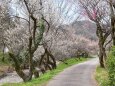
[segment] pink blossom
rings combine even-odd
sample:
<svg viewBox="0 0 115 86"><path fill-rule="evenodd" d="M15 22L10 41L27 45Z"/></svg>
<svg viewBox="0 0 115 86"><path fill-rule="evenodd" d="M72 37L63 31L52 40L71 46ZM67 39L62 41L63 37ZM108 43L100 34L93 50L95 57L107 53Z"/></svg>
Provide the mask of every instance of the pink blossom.
<svg viewBox="0 0 115 86"><path fill-rule="evenodd" d="M97 15L97 11L94 7L93 11L92 16L94 20L96 19Z"/></svg>

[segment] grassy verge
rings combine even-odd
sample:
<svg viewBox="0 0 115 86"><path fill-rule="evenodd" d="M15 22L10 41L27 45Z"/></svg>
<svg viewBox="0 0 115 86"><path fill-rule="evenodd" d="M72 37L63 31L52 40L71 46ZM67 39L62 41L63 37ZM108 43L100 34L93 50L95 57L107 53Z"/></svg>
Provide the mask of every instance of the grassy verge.
<svg viewBox="0 0 115 86"><path fill-rule="evenodd" d="M51 78L52 80L52 76L53 77L57 74L62 71L66 68L71 66L75 64L77 64L81 62L83 62L89 59L87 58L82 58L79 60L80 59L74 60L76 59L70 59L64 62L68 63L68 65L63 63L60 63L57 68L57 69L50 71L49 71L43 75L42 75L38 78L37 79L33 79L32 81L24 83L23 82L21 83L9 83L2 85L5 86L45 86L45 85Z"/></svg>
<svg viewBox="0 0 115 86"><path fill-rule="evenodd" d="M108 86L108 75L107 70L98 66L96 70L96 72L95 77L98 83L98 86Z"/></svg>

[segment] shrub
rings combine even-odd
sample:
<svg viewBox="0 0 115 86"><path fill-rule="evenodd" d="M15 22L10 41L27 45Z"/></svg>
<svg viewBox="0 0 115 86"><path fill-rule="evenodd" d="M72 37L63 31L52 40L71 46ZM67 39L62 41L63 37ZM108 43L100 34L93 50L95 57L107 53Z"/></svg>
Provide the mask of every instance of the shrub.
<svg viewBox="0 0 115 86"><path fill-rule="evenodd" d="M9 58L8 53L5 53L4 56L4 62L3 59L3 54L0 50L0 67L2 65L6 65L10 64L10 62Z"/></svg>
<svg viewBox="0 0 115 86"><path fill-rule="evenodd" d="M109 76L108 75L109 79L109 86L115 86L115 46L113 47L112 47L111 51L109 53L107 61L107 68Z"/></svg>

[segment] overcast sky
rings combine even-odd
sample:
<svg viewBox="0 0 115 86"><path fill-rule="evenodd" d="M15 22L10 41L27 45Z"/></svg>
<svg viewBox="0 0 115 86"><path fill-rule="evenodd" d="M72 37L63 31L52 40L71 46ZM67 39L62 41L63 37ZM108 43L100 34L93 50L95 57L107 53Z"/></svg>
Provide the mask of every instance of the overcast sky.
<svg viewBox="0 0 115 86"><path fill-rule="evenodd" d="M62 3L61 2L63 1L63 4L61 8L62 9L64 9L63 13L61 15L63 16L64 24L70 23L77 19L79 16L80 18L79 12L79 6L77 5L78 4L71 0L53 0L54 1L54 5L56 8L56 5L58 10L58 5ZM22 9L21 11L22 8L16 5L16 0L13 0L13 3L11 4L13 11L13 15L18 13L22 16L25 16L26 15ZM85 17L83 17L79 19L83 20L81 19L85 19ZM64 6L67 5L67 7Z"/></svg>

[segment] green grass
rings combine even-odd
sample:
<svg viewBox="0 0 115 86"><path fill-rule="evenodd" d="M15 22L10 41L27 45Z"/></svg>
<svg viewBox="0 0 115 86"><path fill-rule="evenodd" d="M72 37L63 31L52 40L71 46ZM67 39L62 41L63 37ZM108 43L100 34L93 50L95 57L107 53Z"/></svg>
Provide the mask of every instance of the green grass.
<svg viewBox="0 0 115 86"><path fill-rule="evenodd" d="M96 70L96 72L95 77L98 83L98 86L108 86L108 80L109 82L108 77L108 75L107 70L98 66Z"/></svg>
<svg viewBox="0 0 115 86"><path fill-rule="evenodd" d="M2 85L5 86L45 86L46 83L50 80L56 75L60 72L64 70L66 68L71 66L75 64L77 64L84 61L88 60L88 58L81 58L80 60L76 59L78 60L72 59L70 59L64 62L68 63L68 65L64 64L65 63L60 63L57 67L57 69L50 71L49 71L43 75L42 74L39 78L35 79L34 79L29 82L23 83L25 82L17 83L9 83Z"/></svg>

